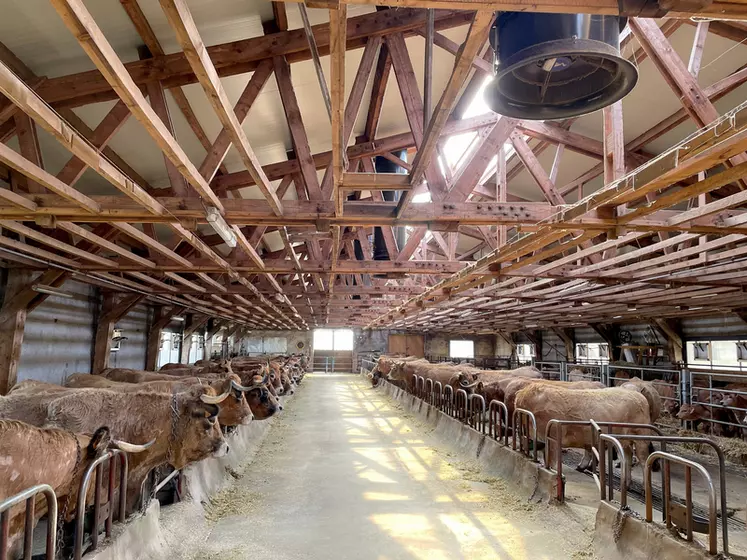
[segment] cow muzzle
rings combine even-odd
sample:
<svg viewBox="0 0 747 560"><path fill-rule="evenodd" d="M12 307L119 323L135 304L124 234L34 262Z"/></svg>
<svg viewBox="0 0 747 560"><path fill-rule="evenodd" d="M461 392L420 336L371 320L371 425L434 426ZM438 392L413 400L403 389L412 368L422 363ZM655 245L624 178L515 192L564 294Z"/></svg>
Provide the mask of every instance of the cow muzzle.
<svg viewBox="0 0 747 560"><path fill-rule="evenodd" d="M227 455L229 451L229 447L226 441L222 440L214 452L212 457L218 458L223 457Z"/></svg>

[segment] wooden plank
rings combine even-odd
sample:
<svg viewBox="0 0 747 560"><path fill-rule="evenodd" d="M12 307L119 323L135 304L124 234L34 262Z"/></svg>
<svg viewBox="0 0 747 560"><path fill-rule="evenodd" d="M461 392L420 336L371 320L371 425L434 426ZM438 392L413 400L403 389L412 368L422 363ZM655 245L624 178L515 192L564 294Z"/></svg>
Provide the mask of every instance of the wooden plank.
<svg viewBox="0 0 747 560"><path fill-rule="evenodd" d="M125 103L119 100L112 108L92 132L88 139L95 147L101 150L107 147L109 142L125 123L131 114ZM61 182L72 186L82 177L87 167L86 163L73 155L56 176Z"/></svg>
<svg viewBox="0 0 747 560"><path fill-rule="evenodd" d="M361 107L366 87L376 59L377 51L382 43L381 37L372 37L367 41L361 61L348 98L344 116L344 128L343 145L347 146L351 137L356 120ZM331 162L324 174L321 187L323 199L327 200L331 198L334 173Z"/></svg>
<svg viewBox="0 0 747 560"><path fill-rule="evenodd" d="M407 119L411 129L416 148L421 149L424 136L423 125L423 104L410 57L402 34L393 34L386 38L394 70ZM433 200L440 200L449 192L443 175L434 161L429 161L425 167L424 173ZM400 202L400 207L406 208L409 203L406 198L411 198L406 195L405 200Z"/></svg>
<svg viewBox="0 0 747 560"><path fill-rule="evenodd" d="M708 33L710 21L701 21L697 23L695 35L688 65L688 70L696 79L699 74L705 43ZM745 34L745 38L747 38L747 34Z"/></svg>
<svg viewBox="0 0 747 560"><path fill-rule="evenodd" d="M94 214L100 212L101 208L94 200L72 188L30 161L25 158L4 144L0 144L0 161L27 177L31 178L36 183L42 185L52 192L71 202L86 211Z"/></svg>
<svg viewBox="0 0 747 560"><path fill-rule="evenodd" d="M535 181L542 191L546 200L555 205L561 205L565 203L564 199L558 192L537 158L520 133L514 132L510 135L510 139L515 149L517 154Z"/></svg>
<svg viewBox="0 0 747 560"><path fill-rule="evenodd" d="M251 107L271 75L273 71L273 61L269 59L260 63L247 84L234 107L234 112L239 122L243 124ZM206 180L211 181L220 167L232 144L231 133L224 127L218 135L208 150L208 152L199 169L200 173ZM282 199L282 195L278 194L278 198Z"/></svg>
<svg viewBox="0 0 747 560"><path fill-rule="evenodd" d="M148 259L143 258L120 246L105 239L86 229L71 222L63 222L56 222L58 227L91 243L141 265L152 268L156 266L156 263Z"/></svg>
<svg viewBox="0 0 747 560"><path fill-rule="evenodd" d="M345 96L345 63L347 20L347 6L343 3L338 10L329 10L330 26L330 38L331 70L330 74L332 110L331 114L332 136L332 161L333 183L332 199L335 203L335 215L341 216L343 212L343 195L340 191L345 166L347 141L345 133L345 116L344 112ZM330 280L330 293L334 282Z"/></svg>
<svg viewBox="0 0 747 560"><path fill-rule="evenodd" d="M323 200L322 193L316 171L305 128L291 79L291 67L283 57L274 57L273 62L276 80L287 122L290 131L295 155L298 163L303 184L307 191L309 200Z"/></svg>
<svg viewBox="0 0 747 560"><path fill-rule="evenodd" d="M344 173L341 187L346 190L410 190L412 187L409 176L405 174L385 173Z"/></svg>
<svg viewBox="0 0 747 560"><path fill-rule="evenodd" d="M153 198L140 186L136 184L113 165L95 148L88 143L85 138L72 128L56 113L50 108L25 84L16 78L4 64L0 63L0 91L73 153L105 178L114 186L156 214L163 214L163 209L157 201ZM75 195L70 191L69 196L83 196L79 194Z"/></svg>
<svg viewBox="0 0 747 560"><path fill-rule="evenodd" d="M413 170L411 174L411 182L416 185L425 174L425 170L431 162L437 143L441 136L447 120L451 115L459 94L468 75L471 70L473 60L477 57L486 42L494 17L494 11L478 12L475 15L474 19L470 26L467 37L458 54L449 80L425 132L416 156L413 162Z"/></svg>
<svg viewBox="0 0 747 560"><path fill-rule="evenodd" d="M372 87L366 123L363 135L366 141L371 141L375 139L382 108L387 85L391 69L392 61L386 43L383 43L378 56Z"/></svg>
<svg viewBox="0 0 747 560"><path fill-rule="evenodd" d="M17 112L14 118L16 125L16 130L21 156L40 169L44 169L41 151L39 144L35 122L26 114L21 112ZM30 194L43 194L45 191L42 185L33 180L24 180L26 189ZM24 177L29 177L25 173Z"/></svg>
<svg viewBox="0 0 747 560"><path fill-rule="evenodd" d="M110 224L114 227L127 235L143 244L150 249L184 266L191 266L191 262L178 254L137 228L128 223L121 222Z"/></svg>
<svg viewBox="0 0 747 560"><path fill-rule="evenodd" d="M0 395L6 395L11 388L16 384L18 368L20 362L27 312L26 307L10 310L10 306L15 297L28 286L32 279L32 274L27 270L9 269L2 310L0 308Z"/></svg>
<svg viewBox="0 0 747 560"><path fill-rule="evenodd" d="M52 0L53 5L65 23L102 74L129 108L136 119L140 122L162 151L203 198L221 210L220 202L207 183L201 176L186 154L145 99L139 88L135 83L81 0Z"/></svg>
<svg viewBox="0 0 747 560"><path fill-rule="evenodd" d="M604 179L605 185L623 177L626 171L625 162L625 150L623 134L623 123L622 102L618 101L612 105L604 108L603 111Z"/></svg>
<svg viewBox="0 0 747 560"><path fill-rule="evenodd" d="M180 44L190 65L224 128L228 130L234 145L238 151L243 163L256 182L258 187L277 215L282 215L282 205L249 144L248 139L231 106L219 77L203 43L185 0L160 0L161 5L172 27L175 31ZM212 203L219 202L206 183L208 193L213 194ZM206 180L195 170L201 186ZM221 210L221 206L215 206Z"/></svg>

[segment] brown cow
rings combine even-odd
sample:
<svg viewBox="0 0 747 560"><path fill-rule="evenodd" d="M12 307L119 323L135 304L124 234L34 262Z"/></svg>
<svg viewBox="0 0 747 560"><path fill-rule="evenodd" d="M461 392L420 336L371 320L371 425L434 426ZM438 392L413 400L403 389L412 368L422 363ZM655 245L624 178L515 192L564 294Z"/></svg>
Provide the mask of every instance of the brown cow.
<svg viewBox="0 0 747 560"><path fill-rule="evenodd" d="M578 421L587 421L591 419L601 422L620 422L642 424L650 424L649 406L646 398L638 392L618 388L571 390L542 383L532 383L519 391L515 400L515 407L532 411L537 422L537 439L544 442L546 426L551 419ZM564 427L563 447L582 448L590 455L592 445L590 427L569 425ZM640 442L634 446L639 463L644 464L654 446ZM616 433L638 435L647 435L649 431L639 428L621 428ZM632 465L633 446L627 441L623 446L628 465ZM552 445L546 451L549 464L554 464L555 460L553 454L557 449Z"/></svg>
<svg viewBox="0 0 747 560"><path fill-rule="evenodd" d="M93 436L77 434L57 428L41 428L18 421L0 419L0 502L38 484L48 484L54 489L59 504L58 509L61 513L66 502L72 503L71 515L74 511L81 479L90 464L110 448L123 450L129 453L143 452L148 446L136 446L112 440L109 428L102 427L95 430ZM15 557L20 548L25 508L23 503L10 509L9 537L10 557ZM46 501L40 497L36 500L34 524L47 512Z"/></svg>
<svg viewBox="0 0 747 560"><path fill-rule="evenodd" d="M625 383L620 386L623 389L636 391L644 395L649 405L650 419L653 424L660 417L662 405L660 396L652 383L644 381L637 377L632 377L629 382Z"/></svg>
<svg viewBox="0 0 747 560"><path fill-rule="evenodd" d="M48 424L83 433L91 432L100 424L108 425L115 437L141 444L155 439L151 448L130 460L127 497L129 511L133 511L143 483L150 471L159 465L168 464L177 469L210 456L221 456L227 453L228 447L217 421L219 397L214 396L215 390L205 386L193 386L188 392L169 394L144 392L125 393L96 389L84 389L65 394L48 404Z"/></svg>
<svg viewBox="0 0 747 560"><path fill-rule="evenodd" d="M215 393L224 397L219 404L220 412L218 418L221 425L226 426L248 425L253 417L252 411L244 396L245 391L251 390L251 387L243 387L240 379L237 375L233 374L221 379L204 383L214 389ZM98 376L83 374L72 374L65 382L66 387L95 387L124 392L150 391L170 394L176 392L182 392L201 382L198 378L177 378L171 381L155 381L139 383L130 383L120 382Z"/></svg>

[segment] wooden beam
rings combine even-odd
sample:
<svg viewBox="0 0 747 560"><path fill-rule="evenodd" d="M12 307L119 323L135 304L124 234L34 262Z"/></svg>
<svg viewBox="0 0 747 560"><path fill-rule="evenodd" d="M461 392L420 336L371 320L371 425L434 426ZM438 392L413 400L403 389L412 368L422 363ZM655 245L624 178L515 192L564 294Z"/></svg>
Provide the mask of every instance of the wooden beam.
<svg viewBox="0 0 747 560"><path fill-rule="evenodd" d="M375 140L384 97L391 69L392 61L386 43L383 43L378 56L372 87L366 123L363 135L366 141L370 141Z"/></svg>
<svg viewBox="0 0 747 560"><path fill-rule="evenodd" d="M0 395L6 395L11 388L17 383L18 366L20 362L27 311L26 306L10 308L15 297L28 286L32 278L31 272L19 269L10 269L8 273L7 283L4 289L4 295L3 304L0 310Z"/></svg>
<svg viewBox="0 0 747 560"><path fill-rule="evenodd" d="M705 43L708 33L710 22L706 21L701 21L697 23L695 35L688 65L688 70L696 79L699 74ZM745 34L745 38L747 38L747 34Z"/></svg>
<svg viewBox="0 0 747 560"><path fill-rule="evenodd" d="M273 61L269 59L260 63L243 91L234 107L234 112L239 122L243 124L248 115L250 109L273 71ZM228 129L223 128L207 151L208 152L199 169L200 173L206 180L211 181L220 167L232 144L231 134ZM282 200L282 195L278 193L278 197Z"/></svg>
<svg viewBox="0 0 747 560"><path fill-rule="evenodd" d="M346 4L341 4L338 9L329 9L330 27L330 35L331 71L330 75L331 93L332 157L333 187L332 198L335 203L335 216L341 216L343 212L343 195L340 191L346 162L347 138L345 132L345 63L347 20L347 8ZM330 280L330 293L334 282Z"/></svg>
<svg viewBox="0 0 747 560"><path fill-rule="evenodd" d="M57 222L57 227L66 231L100 247L123 257L130 261L140 264L140 265L153 268L157 263L139 256L124 248L101 237L86 229L71 222L63 222Z"/></svg>
<svg viewBox="0 0 747 560"><path fill-rule="evenodd" d="M123 101L127 104L135 118L143 125L162 151L203 198L220 210L220 202L196 168L146 100L81 0L52 0L53 5L65 23L94 63Z"/></svg>
<svg viewBox="0 0 747 560"><path fill-rule="evenodd" d="M17 112L14 117L21 156L39 168L44 170L41 151L39 144L35 122L26 114L21 112ZM46 191L39 183L33 180L26 181L24 177L26 184L26 191L32 194L42 194Z"/></svg>
<svg viewBox="0 0 747 560"><path fill-rule="evenodd" d="M539 161L520 133L514 132L510 135L510 139L515 149L517 154L535 181L542 191L546 200L555 205L561 205L565 203L564 199L557 191L550 178L542 167Z"/></svg>
<svg viewBox="0 0 747 560"><path fill-rule="evenodd" d="M341 188L348 190L358 190L362 191L369 190L412 190L409 175L393 173L343 173Z"/></svg>
<svg viewBox="0 0 747 560"><path fill-rule="evenodd" d="M413 170L411 174L411 180L413 184L417 184L425 174L425 170L430 163L447 120L451 115L459 94L472 67L472 62L476 58L486 42L494 17L494 11L477 11L468 31L467 37L456 58L450 78L425 132L416 156L413 162Z"/></svg>
<svg viewBox="0 0 747 560"><path fill-rule="evenodd" d="M160 0L161 5L173 29L189 63L224 128L228 130L234 145L242 159L243 163L256 182L260 190L276 214L282 216L282 206L249 143L245 133L233 110L214 66L203 43L185 0ZM202 184L205 180L197 173ZM207 190L212 193L208 185Z"/></svg>
<svg viewBox="0 0 747 560"><path fill-rule="evenodd" d="M300 168L300 175L303 181L303 185L307 191L309 200L319 201L323 199L321 190L307 136L291 79L291 67L283 57L274 57L273 62L276 80L292 141L295 155Z"/></svg>
<svg viewBox="0 0 747 560"><path fill-rule="evenodd" d="M119 0L124 9L150 53L155 57L165 56L164 50L136 0ZM176 87L171 90L172 97L198 140L209 153L211 144L182 88ZM163 89L163 84L159 82L153 82L158 84ZM227 173L227 169L223 167L222 172ZM147 87L151 87L150 81ZM164 121L163 116L159 114Z"/></svg>

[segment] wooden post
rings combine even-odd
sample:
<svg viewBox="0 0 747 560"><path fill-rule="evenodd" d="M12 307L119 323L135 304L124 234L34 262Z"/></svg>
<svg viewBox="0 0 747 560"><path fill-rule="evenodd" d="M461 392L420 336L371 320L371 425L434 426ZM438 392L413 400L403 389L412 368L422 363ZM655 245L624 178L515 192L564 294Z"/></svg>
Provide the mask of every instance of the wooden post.
<svg viewBox="0 0 747 560"><path fill-rule="evenodd" d="M109 367L111 340L113 335L114 323L110 318L116 302L114 293L106 293L104 296L101 312L96 330L94 345L94 356L93 360L92 373L98 375L105 369Z"/></svg>
<svg viewBox="0 0 747 560"><path fill-rule="evenodd" d="M18 365L20 361L27 310L25 306L18 309L11 305L15 296L28 285L32 277L31 271L15 269L8 270L8 276L2 310L0 310L0 395L5 395L15 385L17 378Z"/></svg>
<svg viewBox="0 0 747 560"><path fill-rule="evenodd" d="M144 299L144 296L138 294L125 296L118 300L115 293L104 293L103 303L97 326L94 344L94 354L92 370L92 374L100 374L103 370L108 368L109 364L111 343L114 327L118 321L122 319L128 312Z"/></svg>
<svg viewBox="0 0 747 560"><path fill-rule="evenodd" d="M153 322L149 331L147 343L146 370L152 371L156 370L160 345L161 334L163 329L172 319L176 315L182 312L185 308L181 307L172 307L166 312L163 307L159 307L155 308Z"/></svg>

